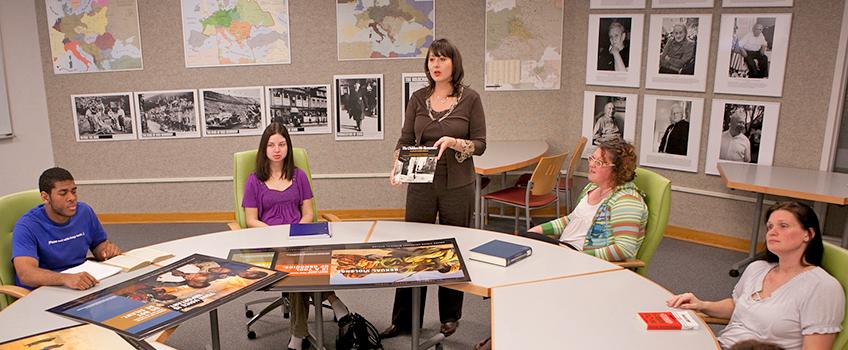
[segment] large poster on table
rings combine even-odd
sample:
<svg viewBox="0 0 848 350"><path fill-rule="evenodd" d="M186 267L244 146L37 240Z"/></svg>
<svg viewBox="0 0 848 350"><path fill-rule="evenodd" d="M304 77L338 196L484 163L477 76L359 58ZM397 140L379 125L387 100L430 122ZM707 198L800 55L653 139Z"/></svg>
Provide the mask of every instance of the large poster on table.
<svg viewBox="0 0 848 350"><path fill-rule="evenodd" d="M138 339L147 337L154 333L176 325L196 316L204 314L237 297L268 285L284 277L285 273L247 264L198 254L194 254L184 259L138 277L46 310L60 315L108 328L124 335Z"/></svg>
<svg viewBox="0 0 848 350"><path fill-rule="evenodd" d="M332 245L247 249L235 249L230 251L230 259L246 262L254 261L263 266L273 266L276 270L287 272L287 277L274 285L274 289L287 290L321 290L330 289L406 286L466 282L470 279L459 250L454 239L443 239L417 242L384 242ZM269 260L274 261L270 265L266 265Z"/></svg>
<svg viewBox="0 0 848 350"><path fill-rule="evenodd" d="M49 331L5 342L0 345L0 350L35 350L50 349L73 350L98 350L102 349L119 350L151 350L155 348L142 340L135 340L123 337L110 330L90 324L80 324Z"/></svg>

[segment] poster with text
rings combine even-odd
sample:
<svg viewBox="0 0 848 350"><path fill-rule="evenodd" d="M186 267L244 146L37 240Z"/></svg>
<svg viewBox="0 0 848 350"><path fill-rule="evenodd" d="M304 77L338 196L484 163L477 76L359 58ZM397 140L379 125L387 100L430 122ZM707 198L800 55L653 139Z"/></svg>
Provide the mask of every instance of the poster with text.
<svg viewBox="0 0 848 350"><path fill-rule="evenodd" d="M331 111L330 86L325 84L317 84L315 85L304 85L272 86L266 87L266 102L268 106L267 111L269 122L278 122L283 124L291 134L327 134L332 132L330 112Z"/></svg>
<svg viewBox="0 0 848 350"><path fill-rule="evenodd" d="M703 98L673 96L645 95L643 105L640 156L640 165L692 172L698 171L701 130L703 118Z"/></svg>
<svg viewBox="0 0 848 350"><path fill-rule="evenodd" d="M635 138L637 103L638 98L636 94L623 94L602 92L586 91L584 95L583 118L582 135L586 137L589 141L584 150L583 157L587 157L594 152L599 143L616 138L623 139L632 144Z"/></svg>
<svg viewBox="0 0 848 350"><path fill-rule="evenodd" d="M335 107L335 140L382 140L384 136L384 110L383 105L384 95L382 74L372 74L368 75L339 75L334 77Z"/></svg>
<svg viewBox="0 0 848 350"><path fill-rule="evenodd" d="M714 92L719 93L780 97L782 94L792 14L768 13L766 14L726 14L721 16L721 27L718 47L716 51L716 62Z"/></svg>
<svg viewBox="0 0 848 350"><path fill-rule="evenodd" d="M647 60L646 84L647 88L681 91L705 91L709 58L708 54L710 39L711 15L687 15L652 15L651 18Z"/></svg>
<svg viewBox="0 0 848 350"><path fill-rule="evenodd" d="M100 141L132 140L137 138L137 132L132 94L128 92L120 93L76 95L71 95L72 110L74 115L75 136L77 142Z"/></svg>
<svg viewBox="0 0 848 350"><path fill-rule="evenodd" d="M413 93L421 89L429 86L429 82L426 73L403 73L402 76L402 108L400 116L401 122L401 127L404 126L406 113L407 105Z"/></svg>
<svg viewBox="0 0 848 350"><path fill-rule="evenodd" d="M200 132L197 94L195 90L171 90L167 91L134 92L137 119L140 130L139 139L164 139L200 137Z"/></svg>
<svg viewBox="0 0 848 350"><path fill-rule="evenodd" d="M110 330L91 324L80 324L72 326L53 330L1 343L0 350L37 350L50 349L73 350L100 350L104 349L115 350L151 350L155 348L143 340L136 340L129 338L125 338Z"/></svg>
<svg viewBox="0 0 848 350"><path fill-rule="evenodd" d="M265 126L264 89L260 86L255 87L243 87L204 89L200 89L201 117L204 137L233 136L261 135Z"/></svg>
<svg viewBox="0 0 848 350"><path fill-rule="evenodd" d="M714 175L718 175L717 162L730 162L771 165L773 159L780 108L780 103L771 102L736 100L713 100L712 107L705 173Z"/></svg>
<svg viewBox="0 0 848 350"><path fill-rule="evenodd" d="M638 87L640 83L642 39L644 14L604 14L604 15L589 15L588 42L586 61L586 83L592 85L620 86L625 87Z"/></svg>

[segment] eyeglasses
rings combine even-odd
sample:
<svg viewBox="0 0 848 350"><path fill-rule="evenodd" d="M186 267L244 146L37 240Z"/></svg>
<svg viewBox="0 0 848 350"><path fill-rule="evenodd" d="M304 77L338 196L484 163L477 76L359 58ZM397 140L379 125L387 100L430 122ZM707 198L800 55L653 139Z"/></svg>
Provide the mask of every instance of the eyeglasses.
<svg viewBox="0 0 848 350"><path fill-rule="evenodd" d="M602 158L598 158L591 154L588 158L589 165L595 167L612 167L615 165L611 163L608 163L604 160Z"/></svg>

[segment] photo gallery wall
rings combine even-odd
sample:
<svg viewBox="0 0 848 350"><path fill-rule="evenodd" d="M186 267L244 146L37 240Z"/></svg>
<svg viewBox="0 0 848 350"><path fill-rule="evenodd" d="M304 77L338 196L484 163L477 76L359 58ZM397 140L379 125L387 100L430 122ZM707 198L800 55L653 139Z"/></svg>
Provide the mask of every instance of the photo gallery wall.
<svg viewBox="0 0 848 350"><path fill-rule="evenodd" d="M643 94L639 165L697 173L704 117L709 119L705 174L718 175L718 162L729 162L772 165L780 107L780 102L724 98L717 95L710 101L701 96L680 96L673 92L706 93L710 55L716 56L712 90L716 94L748 95L774 98L782 96L792 14L788 13L721 13L718 46L714 52L710 52L712 15L693 13L644 15L640 13L589 13L588 42L586 60L586 85L665 90L670 94L648 93ZM597 91L597 87L588 86L584 97L582 134L591 141L582 156L586 157L594 151L593 145L612 137L620 137L632 143L635 139L638 94ZM651 8L714 8L715 0L651 0ZM721 6L727 8L752 7L792 7L792 0L722 0ZM646 0L590 0L590 9L645 9ZM643 41L647 42L644 86L640 84ZM710 116L704 116L705 104L712 106ZM643 38L644 25L648 26L647 37Z"/></svg>

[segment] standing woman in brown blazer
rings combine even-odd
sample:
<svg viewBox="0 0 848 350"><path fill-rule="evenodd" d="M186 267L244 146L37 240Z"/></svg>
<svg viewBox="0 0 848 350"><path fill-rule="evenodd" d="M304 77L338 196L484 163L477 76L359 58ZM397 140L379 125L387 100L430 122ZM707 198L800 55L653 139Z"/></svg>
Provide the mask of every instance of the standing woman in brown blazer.
<svg viewBox="0 0 848 350"><path fill-rule="evenodd" d="M475 175L472 155L482 155L486 147L486 128L483 107L478 93L463 83L462 59L459 50L446 39L439 39L430 44L424 67L430 85L413 93L405 110L404 123L395 151L395 161L402 146L434 146L440 148L433 183L410 183L407 188L405 222L435 223L438 216L439 224L466 227L471 227L475 197ZM463 293L455 290L439 287L440 332L448 336L455 332L461 317ZM384 339L411 332L411 300L412 288L398 288L396 292L392 317L392 325L380 334ZM417 287L422 289L421 318L423 322L426 287ZM396 186L400 185L390 176L391 185Z"/></svg>

